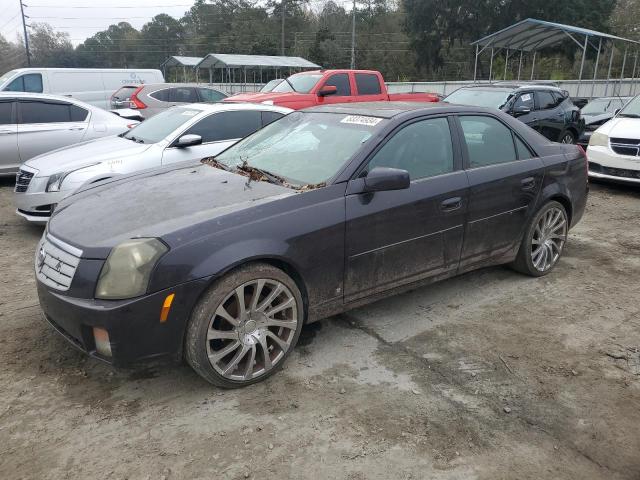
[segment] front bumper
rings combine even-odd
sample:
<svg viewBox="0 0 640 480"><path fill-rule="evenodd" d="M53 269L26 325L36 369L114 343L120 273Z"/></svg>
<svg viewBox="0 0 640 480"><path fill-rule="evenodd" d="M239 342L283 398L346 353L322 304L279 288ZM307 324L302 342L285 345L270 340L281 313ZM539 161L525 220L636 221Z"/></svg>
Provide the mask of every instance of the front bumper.
<svg viewBox="0 0 640 480"><path fill-rule="evenodd" d="M51 215L53 207L68 195L70 191L50 192L45 192L39 183L39 177L34 177L26 192L14 192L14 204L16 208L16 213L22 216L31 222L40 223L46 223ZM48 177L44 177L45 183Z"/></svg>
<svg viewBox="0 0 640 480"><path fill-rule="evenodd" d="M74 346L89 355L116 366L126 366L143 360L160 357L172 357L177 359L181 356L183 335L192 310L197 300L209 283L208 279L199 279L165 290L128 300L102 300L78 298L71 297L51 289L38 280L37 289L41 307L45 318L52 327ZM108 331L112 355L109 357L97 354L93 331L94 326ZM164 300L172 292L175 296L166 322L160 322L160 315Z"/></svg>
<svg viewBox="0 0 640 480"><path fill-rule="evenodd" d="M589 163L589 176L593 178L631 184L640 184L640 157L621 155L614 152L608 147L598 146L596 147L590 146L587 151L587 155Z"/></svg>

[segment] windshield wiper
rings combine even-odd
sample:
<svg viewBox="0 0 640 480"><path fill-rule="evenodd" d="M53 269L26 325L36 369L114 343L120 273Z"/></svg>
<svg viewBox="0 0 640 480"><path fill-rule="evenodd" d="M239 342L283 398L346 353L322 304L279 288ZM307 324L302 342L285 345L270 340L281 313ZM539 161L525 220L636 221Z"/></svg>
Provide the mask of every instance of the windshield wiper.
<svg viewBox="0 0 640 480"><path fill-rule="evenodd" d="M619 112L618 117L631 118L640 118L640 114L630 113L620 113Z"/></svg>
<svg viewBox="0 0 640 480"><path fill-rule="evenodd" d="M249 174L249 179L256 181L264 180L265 179L272 183L283 185L288 185L285 179L277 175L265 170L252 166L248 165L245 160L241 165L236 166L237 170Z"/></svg>
<svg viewBox="0 0 640 480"><path fill-rule="evenodd" d="M213 156L211 157L202 158L201 163L209 165L226 171L230 171L229 167L226 165L218 161Z"/></svg>

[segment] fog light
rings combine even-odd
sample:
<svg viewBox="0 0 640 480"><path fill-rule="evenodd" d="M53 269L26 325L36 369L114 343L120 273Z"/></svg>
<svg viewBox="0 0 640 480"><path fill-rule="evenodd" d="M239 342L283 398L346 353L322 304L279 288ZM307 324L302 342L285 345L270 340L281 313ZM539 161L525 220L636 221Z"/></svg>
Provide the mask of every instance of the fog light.
<svg viewBox="0 0 640 480"><path fill-rule="evenodd" d="M99 354L104 356L111 357L112 355L111 346L108 333L105 329L94 327L93 330L94 338L95 342L96 350Z"/></svg>

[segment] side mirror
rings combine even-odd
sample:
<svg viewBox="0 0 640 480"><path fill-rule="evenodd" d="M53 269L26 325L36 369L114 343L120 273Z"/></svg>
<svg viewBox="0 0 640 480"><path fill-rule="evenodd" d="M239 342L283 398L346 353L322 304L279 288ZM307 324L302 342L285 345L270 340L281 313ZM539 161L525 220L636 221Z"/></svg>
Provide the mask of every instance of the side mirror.
<svg viewBox="0 0 640 480"><path fill-rule="evenodd" d="M406 170L384 167L374 167L364 179L365 188L363 189L367 192L386 191L406 189L410 187L410 178L409 174Z"/></svg>
<svg viewBox="0 0 640 480"><path fill-rule="evenodd" d="M337 87L335 86L326 85L321 88L320 89L317 94L319 97L323 97L337 94Z"/></svg>
<svg viewBox="0 0 640 480"><path fill-rule="evenodd" d="M532 111L531 110L530 108L525 106L517 106L519 107L514 107L512 111L513 116L516 117L528 114Z"/></svg>
<svg viewBox="0 0 640 480"><path fill-rule="evenodd" d="M179 148L184 148L188 147L202 144L202 138L200 135L188 134L180 137L176 142L175 146Z"/></svg>

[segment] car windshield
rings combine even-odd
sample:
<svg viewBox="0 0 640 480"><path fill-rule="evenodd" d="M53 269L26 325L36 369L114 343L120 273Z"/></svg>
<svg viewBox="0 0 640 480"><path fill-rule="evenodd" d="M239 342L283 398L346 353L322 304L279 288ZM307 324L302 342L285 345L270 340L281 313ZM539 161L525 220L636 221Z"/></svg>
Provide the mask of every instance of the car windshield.
<svg viewBox="0 0 640 480"><path fill-rule="evenodd" d="M328 113L310 113L294 112L271 124L230 148L214 159L229 168L251 167L283 179L294 188L322 184L335 175L352 157L387 121L377 117Z"/></svg>
<svg viewBox="0 0 640 480"><path fill-rule="evenodd" d="M613 99L605 98L598 98L591 101L584 106L580 111L584 115L601 115L607 112L613 112L617 108L622 107L622 101Z"/></svg>
<svg viewBox="0 0 640 480"><path fill-rule="evenodd" d="M17 70L11 70L0 77L0 84L1 84L5 83L8 79L12 77L16 71Z"/></svg>
<svg viewBox="0 0 640 480"><path fill-rule="evenodd" d="M176 107L164 111L146 120L122 135L122 137L128 139L141 143L149 144L156 143L165 138L178 128L192 119L202 111L200 110L183 107Z"/></svg>
<svg viewBox="0 0 640 480"><path fill-rule="evenodd" d="M499 109L504 106L512 95L512 91L507 89L487 88L461 88L447 96L443 101L456 104L494 108Z"/></svg>
<svg viewBox="0 0 640 480"><path fill-rule="evenodd" d="M283 79L275 79L270 81L264 86L260 89L260 92L269 92L273 91L274 88L284 81Z"/></svg>
<svg viewBox="0 0 640 480"><path fill-rule="evenodd" d="M618 116L623 117L640 118L640 96L637 96L630 101L630 102L625 105L619 113Z"/></svg>
<svg viewBox="0 0 640 480"><path fill-rule="evenodd" d="M289 77L276 86L272 91L280 93L285 92L309 93L323 76L322 74L297 74Z"/></svg>

